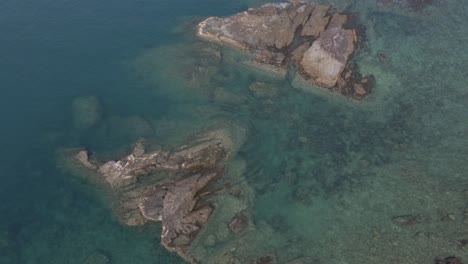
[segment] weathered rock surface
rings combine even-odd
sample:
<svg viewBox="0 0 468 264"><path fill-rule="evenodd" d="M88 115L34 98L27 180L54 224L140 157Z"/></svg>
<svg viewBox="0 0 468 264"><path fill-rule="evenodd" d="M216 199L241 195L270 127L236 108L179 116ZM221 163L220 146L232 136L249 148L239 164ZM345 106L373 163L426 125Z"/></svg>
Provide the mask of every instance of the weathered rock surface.
<svg viewBox="0 0 468 264"><path fill-rule="evenodd" d="M359 40L358 27L352 23L352 17L346 14L331 13L331 5L309 4L298 1L292 1L283 3L267 4L255 9L251 8L244 12L226 18L211 17L199 23L196 34L203 39L223 43L248 51L254 54L256 64L284 72L288 70L288 65L292 65L298 69L297 74L311 84L320 86L357 99L365 97L370 91L370 83L361 83L362 78L359 74L353 73L351 61L353 55L357 52Z"/></svg>
<svg viewBox="0 0 468 264"><path fill-rule="evenodd" d="M436 260L436 264L463 264L461 259L457 257L451 256L449 257L441 258L437 258Z"/></svg>
<svg viewBox="0 0 468 264"><path fill-rule="evenodd" d="M188 145L183 146L173 151L156 151L147 153L142 140L137 143L130 154L117 161L109 161L103 164L89 158L87 151L81 150L75 156L75 160L84 167L93 171L96 176L108 187L117 200L116 209L119 218L124 224L132 226L141 225L149 221L158 221L162 223L161 243L169 250L176 252L188 261L192 262L192 258L188 252L188 248L201 228L206 224L214 208L205 198L211 194L210 187L221 175L223 171L222 161L227 157L233 146L226 130L218 130L206 134Z"/></svg>
<svg viewBox="0 0 468 264"><path fill-rule="evenodd" d="M344 29L344 26L348 18L346 15L334 14L326 30L321 33L317 40L313 42L312 46L305 52L300 65L303 69L304 73L313 78L318 85L328 88L334 87L337 83L346 66L351 54L354 52L357 39L354 30Z"/></svg>

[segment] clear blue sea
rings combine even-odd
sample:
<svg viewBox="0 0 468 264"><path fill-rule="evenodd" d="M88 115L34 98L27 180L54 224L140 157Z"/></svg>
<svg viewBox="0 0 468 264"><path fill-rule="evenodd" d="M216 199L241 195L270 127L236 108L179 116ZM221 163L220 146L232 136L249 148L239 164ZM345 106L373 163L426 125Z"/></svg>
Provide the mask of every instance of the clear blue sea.
<svg viewBox="0 0 468 264"><path fill-rule="evenodd" d="M326 0L339 10L357 13L367 30L368 41L357 57L361 72L375 75L377 84L371 96L363 101L357 102L324 92L309 92L292 87L288 80L279 80L238 65L236 54L228 52L225 62L214 64L201 58L200 45L193 35L193 27L200 19L210 16L226 16L263 4L262 0L137 0L133 1L1 0L0 5L0 227L0 263L82 264L93 255L106 256L112 264L167 263L185 263L159 245L160 226L156 224L132 229L119 224L109 205L92 185L62 170L57 161L57 149L67 147L87 147L104 157L117 157L139 138L145 138L163 147L219 123L235 124L245 130L245 141L236 156L245 166L243 176L254 194L251 210L256 231L241 237L228 237L215 247L204 246L203 255L206 259L233 245L246 256L258 254L275 255L279 264L300 258L306 263L349 264L367 263L392 264L432 264L435 257L455 255L468 260L468 218L468 60L468 4L463 0L438 1L416 12L399 5L385 5L376 0ZM92 125L81 125L73 106L80 98L94 98L99 110ZM254 81L270 81L278 89L273 97L257 97L248 87ZM419 215L424 221L419 224L401 227L391 219L402 215Z"/></svg>

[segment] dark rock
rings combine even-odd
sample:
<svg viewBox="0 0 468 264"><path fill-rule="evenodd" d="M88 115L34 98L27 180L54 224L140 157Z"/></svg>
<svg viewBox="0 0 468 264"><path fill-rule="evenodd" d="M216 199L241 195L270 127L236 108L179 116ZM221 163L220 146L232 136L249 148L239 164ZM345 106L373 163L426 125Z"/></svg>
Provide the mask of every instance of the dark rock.
<svg viewBox="0 0 468 264"><path fill-rule="evenodd" d="M388 60L388 58L387 54L383 53L384 52L379 52L377 55L378 58L380 62L384 62Z"/></svg>
<svg viewBox="0 0 468 264"><path fill-rule="evenodd" d="M435 263L438 264L463 264L461 259L457 257L451 256L444 258L437 258Z"/></svg>
<svg viewBox="0 0 468 264"><path fill-rule="evenodd" d="M468 247L468 239L459 239L461 240L457 240L457 243L461 249L462 248Z"/></svg>

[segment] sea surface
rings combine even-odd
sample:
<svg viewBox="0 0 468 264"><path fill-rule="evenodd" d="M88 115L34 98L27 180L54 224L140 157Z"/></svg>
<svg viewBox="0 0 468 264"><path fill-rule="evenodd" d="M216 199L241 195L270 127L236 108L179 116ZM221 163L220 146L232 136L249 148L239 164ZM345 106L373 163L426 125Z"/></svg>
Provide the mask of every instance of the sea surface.
<svg viewBox="0 0 468 264"><path fill-rule="evenodd" d="M251 250L275 255L279 264L296 259L325 263L431 264L437 256L458 256L468 261L468 8L465 0L434 1L422 9L408 8L399 1L357 0L319 1L333 4L337 10L356 13L366 28L367 40L356 58L362 73L375 75L376 85L370 97L358 102L322 91L312 92L293 88L289 79L279 80L238 65L236 52L227 52L226 63L213 63L202 56L203 45L193 35L194 25L206 16L228 16L262 4L262 0L136 0L132 1L114 0L1 0L0 8L0 263L86 264L94 256L109 258L110 263L185 263L159 245L160 225L131 228L120 225L110 206L93 185L61 169L57 149L71 147L86 147L103 156L116 158L141 137L167 148L178 140L220 123L234 124L245 130L245 141L236 156L246 164L244 176L255 194L252 209L253 221L260 233L245 242ZM255 81L268 81L276 87L273 95L265 97L255 95L248 87ZM416 216L421 223L404 226L391 219L406 215Z"/></svg>

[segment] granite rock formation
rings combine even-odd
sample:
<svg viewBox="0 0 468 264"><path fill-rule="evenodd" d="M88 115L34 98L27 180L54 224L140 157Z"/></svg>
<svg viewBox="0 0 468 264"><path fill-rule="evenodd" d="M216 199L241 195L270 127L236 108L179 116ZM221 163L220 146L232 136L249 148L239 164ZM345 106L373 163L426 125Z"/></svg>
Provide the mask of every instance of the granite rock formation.
<svg viewBox="0 0 468 264"><path fill-rule="evenodd" d="M311 84L326 88L357 99L363 99L370 91L373 82L369 78L364 78L353 69L355 65L351 63L353 55L357 52L361 28L354 23L354 18L347 14L334 13L330 5L309 4L298 1L292 1L283 3L267 4L255 9L251 8L244 12L226 18L211 17L199 23L197 29L197 34L201 39L227 44L243 50L251 52L254 56L254 64L278 72L285 74L292 65L296 70L296 75Z"/></svg>
<svg viewBox="0 0 468 264"><path fill-rule="evenodd" d="M115 199L117 215L122 223L131 226L143 225L147 222L162 222L161 243L169 250L177 253L189 262L195 262L187 249L200 230L207 222L214 208L207 199L213 190L213 184L223 173L223 162L232 150L232 142L225 130L217 130L205 134L189 144L180 147L173 151L160 151L146 152L144 142L141 141L135 144L131 153L119 160L102 163L91 158L86 150L79 150L73 159L82 167L93 172L89 174L95 176L102 184L108 188Z"/></svg>

